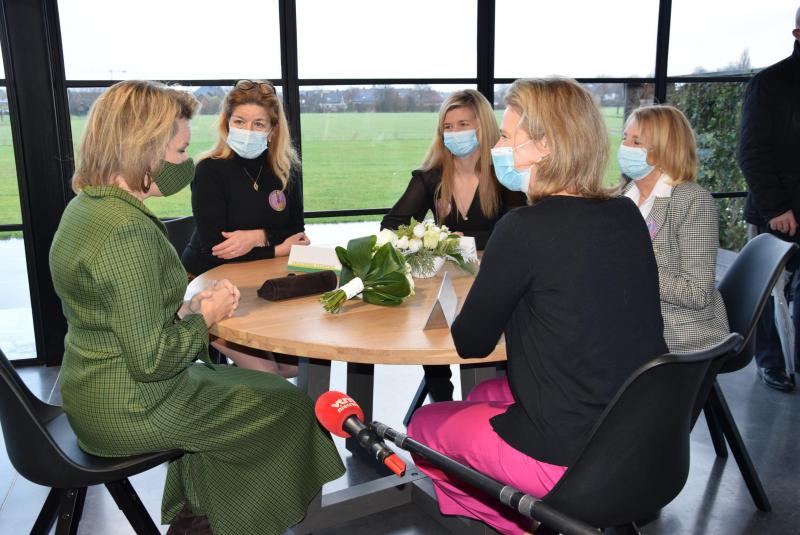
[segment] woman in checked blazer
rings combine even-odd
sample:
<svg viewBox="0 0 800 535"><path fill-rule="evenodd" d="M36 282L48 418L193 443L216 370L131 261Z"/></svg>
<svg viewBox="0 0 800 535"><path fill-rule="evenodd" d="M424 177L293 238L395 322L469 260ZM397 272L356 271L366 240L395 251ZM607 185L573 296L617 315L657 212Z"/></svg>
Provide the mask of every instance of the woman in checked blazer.
<svg viewBox="0 0 800 535"><path fill-rule="evenodd" d="M719 291L715 287L716 256L718 245L718 217L716 204L709 192L696 183L697 161L695 140L690 124L681 111L674 107L658 105L639 108L632 113L627 121L618 155L621 172L631 180L621 191L639 207L650 234L658 267L661 305L664 322L664 338L671 352L689 352L712 346L722 340L729 332L726 310Z"/></svg>

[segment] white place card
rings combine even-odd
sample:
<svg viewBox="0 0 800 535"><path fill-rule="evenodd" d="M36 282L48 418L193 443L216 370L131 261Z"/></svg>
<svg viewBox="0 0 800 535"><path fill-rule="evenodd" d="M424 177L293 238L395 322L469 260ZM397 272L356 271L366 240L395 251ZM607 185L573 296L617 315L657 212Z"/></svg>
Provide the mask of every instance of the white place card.
<svg viewBox="0 0 800 535"><path fill-rule="evenodd" d="M342 267L333 247L325 247L309 245L292 245L288 260L287 269L292 271L313 272L328 270L332 270L340 275Z"/></svg>
<svg viewBox="0 0 800 535"><path fill-rule="evenodd" d="M456 316L458 299L448 272L445 271L439 289L436 300L423 330L427 330L445 328L450 328Z"/></svg>

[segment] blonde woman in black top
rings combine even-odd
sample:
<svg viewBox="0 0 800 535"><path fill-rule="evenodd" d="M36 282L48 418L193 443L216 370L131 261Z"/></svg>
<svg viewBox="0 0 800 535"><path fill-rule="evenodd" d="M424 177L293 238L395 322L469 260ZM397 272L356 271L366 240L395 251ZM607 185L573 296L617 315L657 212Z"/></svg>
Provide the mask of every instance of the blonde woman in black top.
<svg viewBox="0 0 800 535"><path fill-rule="evenodd" d="M440 109L437 130L420 169L414 170L406 191L382 221L381 228L395 229L401 225L409 224L412 217L420 222L431 211L437 222L448 227L452 231L475 238L477 250L483 250L495 225L509 205L519 206L525 203L525 196L500 188L492 168L491 148L499 138L499 131L492 106L482 94L472 89L453 92L443 103ZM431 397L434 401L452 400L453 387L450 381L451 374L449 366L424 366L426 383Z"/></svg>

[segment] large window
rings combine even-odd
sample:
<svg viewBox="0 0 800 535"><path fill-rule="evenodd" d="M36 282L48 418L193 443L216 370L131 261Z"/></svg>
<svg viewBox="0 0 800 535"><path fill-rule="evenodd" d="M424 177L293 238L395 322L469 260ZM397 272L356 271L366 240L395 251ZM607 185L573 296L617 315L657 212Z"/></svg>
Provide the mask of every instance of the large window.
<svg viewBox="0 0 800 535"><path fill-rule="evenodd" d="M30 295L28 283L27 266L22 227L20 200L9 112L8 92L5 86L0 85L0 227L5 230L0 230L0 274L0 345L0 349L11 359L30 359L36 357L36 352ZM4 72L0 62L0 76Z"/></svg>
<svg viewBox="0 0 800 535"><path fill-rule="evenodd" d="M439 107L449 93L464 86L426 85L413 86L388 85L384 86L334 86L301 88L301 111L305 210L310 211L391 207L405 190L413 170L419 167L436 131Z"/></svg>
<svg viewBox="0 0 800 535"><path fill-rule="evenodd" d="M753 68L763 68L791 54L793 41L791 32L794 28L797 3L773 0L755 2L744 0L672 0L672 11L668 71L670 76L749 70Z"/></svg>
<svg viewBox="0 0 800 535"><path fill-rule="evenodd" d="M217 121L222 99L231 86L190 86L185 88L193 93L200 103L200 113L192 120L192 135L189 150L190 156L196 160L200 154L209 150L217 140ZM84 129L88 113L95 100L105 91L105 87L81 87L68 89L68 100L74 146L76 150ZM189 187L167 198L151 198L146 201L147 206L159 217L167 218L191 215L191 195ZM279 85L276 90L280 98L283 94Z"/></svg>
<svg viewBox="0 0 800 535"><path fill-rule="evenodd" d="M716 82L676 83L668 85L668 101L683 111L693 126L697 140L699 167L698 182L712 192L746 192L747 186L736 159L736 149L738 145L741 108L745 82L720 83ZM747 234L742 212L745 198L739 197L719 198L720 243L723 248L738 250L745 244Z"/></svg>
<svg viewBox="0 0 800 535"><path fill-rule="evenodd" d="M495 76L499 78L511 78L556 75L584 78L606 77L629 78L654 76L658 5L658 0L617 0L607 1L583 0L564 2L532 2L528 0L496 0L495 56Z"/></svg>
<svg viewBox="0 0 800 535"><path fill-rule="evenodd" d="M210 0L139 0L132 2L97 0L60 0L58 3L67 80L111 80L128 79L189 80L242 78L279 78L281 73L278 0L239 0L230 5Z"/></svg>
<svg viewBox="0 0 800 535"><path fill-rule="evenodd" d="M405 0L401 3L370 0L299 0L297 4L298 68L300 79L389 78L433 78L474 77L476 73L476 54L477 0Z"/></svg>

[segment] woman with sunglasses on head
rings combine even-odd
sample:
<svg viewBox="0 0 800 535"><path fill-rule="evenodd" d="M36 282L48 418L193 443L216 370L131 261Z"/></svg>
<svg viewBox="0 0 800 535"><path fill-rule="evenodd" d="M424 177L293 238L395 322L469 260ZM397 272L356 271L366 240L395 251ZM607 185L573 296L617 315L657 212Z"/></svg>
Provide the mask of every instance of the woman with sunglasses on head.
<svg viewBox="0 0 800 535"><path fill-rule="evenodd" d="M242 80L236 83L223 100L218 123L218 139L214 147L200 158L192 187L192 206L195 222L195 231L182 256L183 263L190 275L197 276L214 267L232 261L242 261L287 256L292 244L308 245L309 241L304 232L302 198L293 177L300 163L291 143L288 125L280 99L270 82Z"/></svg>
<svg viewBox="0 0 800 535"><path fill-rule="evenodd" d="M438 224L446 225L451 231L474 237L477 250L483 250L496 223L509 206L525 205L525 196L500 187L492 168L491 149L500 136L492 105L479 91L469 89L454 92L445 99L440 109L437 130L420 169L414 170L406 191L382 221L381 228L395 229L410 222L411 218L422 221L430 210ZM436 401L452 401L453 388L449 366L424 365L425 378L431 400Z"/></svg>
<svg viewBox="0 0 800 535"><path fill-rule="evenodd" d="M305 245L311 243L304 232L302 199L294 177L300 163L292 146L287 122L281 102L270 82L241 80L226 94L221 106L218 125L218 139L214 147L199 158L192 187L192 208L196 228L181 258L190 279L224 263L263 259L289 255L292 244ZM260 352L217 339L211 344L241 367L277 373L285 377L296 376L297 370L294 360Z"/></svg>

